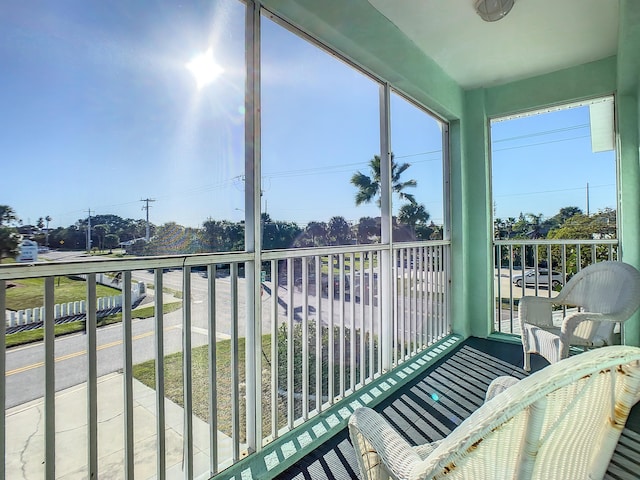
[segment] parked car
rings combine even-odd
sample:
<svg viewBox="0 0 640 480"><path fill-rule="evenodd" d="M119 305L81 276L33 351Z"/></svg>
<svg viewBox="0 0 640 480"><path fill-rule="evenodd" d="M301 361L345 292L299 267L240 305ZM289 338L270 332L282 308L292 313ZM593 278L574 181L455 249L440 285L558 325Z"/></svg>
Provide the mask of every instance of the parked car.
<svg viewBox="0 0 640 480"><path fill-rule="evenodd" d="M536 275L536 270L528 270L522 275L515 275L512 280L515 285L519 287L523 286L523 277L525 286L535 286L535 285L548 287L550 282L548 269L544 268L537 269L537 278ZM563 277L561 273L552 270L551 277L551 287L558 287L564 283Z"/></svg>

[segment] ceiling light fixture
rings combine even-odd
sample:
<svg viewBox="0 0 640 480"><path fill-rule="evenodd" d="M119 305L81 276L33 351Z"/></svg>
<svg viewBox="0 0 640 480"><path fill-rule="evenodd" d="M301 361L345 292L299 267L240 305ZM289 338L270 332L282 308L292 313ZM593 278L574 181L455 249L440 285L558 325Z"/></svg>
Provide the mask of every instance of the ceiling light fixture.
<svg viewBox="0 0 640 480"><path fill-rule="evenodd" d="M515 0L475 0L475 9L479 16L484 20L488 22L493 22L501 19L507 15L513 6Z"/></svg>

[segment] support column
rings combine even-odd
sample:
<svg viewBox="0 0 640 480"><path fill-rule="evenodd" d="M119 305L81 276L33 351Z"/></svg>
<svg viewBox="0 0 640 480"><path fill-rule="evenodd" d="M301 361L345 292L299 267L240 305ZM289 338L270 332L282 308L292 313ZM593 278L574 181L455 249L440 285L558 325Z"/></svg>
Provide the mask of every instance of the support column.
<svg viewBox="0 0 640 480"><path fill-rule="evenodd" d="M619 203L618 208L619 238L622 249L621 260L640 269L640 185L639 140L640 136L638 119L640 115L640 106L636 96L628 95L619 95L617 99L618 135L617 141L619 160ZM623 330L623 344L640 346L640 313L636 312L632 318L625 322Z"/></svg>

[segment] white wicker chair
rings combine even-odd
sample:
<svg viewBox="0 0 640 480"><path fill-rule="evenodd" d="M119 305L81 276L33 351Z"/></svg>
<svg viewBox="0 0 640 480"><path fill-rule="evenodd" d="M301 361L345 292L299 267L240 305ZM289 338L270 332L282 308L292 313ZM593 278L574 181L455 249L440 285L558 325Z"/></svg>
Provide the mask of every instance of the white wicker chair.
<svg viewBox="0 0 640 480"><path fill-rule="evenodd" d="M530 371L530 353L537 353L546 358L550 363L554 363L568 356L570 346L597 347L612 344L615 324L624 322L637 310L640 303L640 272L631 265L617 261L604 261L587 266L570 279L555 298L528 296L521 297L519 304L519 316L524 354L524 370ZM571 313L564 318L561 326L554 326L552 315L552 305L580 307L576 312Z"/></svg>
<svg viewBox="0 0 640 480"><path fill-rule="evenodd" d="M446 438L435 443L412 447L379 414L367 407L356 410L349 420L349 430L363 480L406 479L472 479L476 480L525 479L594 479L603 478L631 408L640 398L640 347L610 346L573 356L539 371L507 388L489 399ZM497 381L504 385L503 378Z"/></svg>

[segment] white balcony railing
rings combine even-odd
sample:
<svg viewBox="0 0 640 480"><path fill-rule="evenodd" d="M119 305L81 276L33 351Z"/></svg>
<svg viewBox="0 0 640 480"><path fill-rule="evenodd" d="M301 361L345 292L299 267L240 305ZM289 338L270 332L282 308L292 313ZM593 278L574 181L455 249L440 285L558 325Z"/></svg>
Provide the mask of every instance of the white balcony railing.
<svg viewBox="0 0 640 480"><path fill-rule="evenodd" d="M494 330L498 332L520 334L518 322L518 309L519 299L525 295L530 295L554 297L562 287L576 272L590 264L601 261L618 259L618 239L582 240L510 240L494 240L494 265L495 269L494 284L495 303ZM560 311L558 315L563 315L565 311Z"/></svg>
<svg viewBox="0 0 640 480"><path fill-rule="evenodd" d="M3 266L0 270L0 310L6 310L6 286L25 279L42 278L44 340L19 349L6 349L6 322L0 328L0 371L4 380L0 394L7 410L0 420L0 448L6 458L0 472L1 478L22 478L23 473L40 478L72 476L94 478L104 475L122 478L207 478L298 426L450 333L449 308L449 242L428 242L390 248L374 245L263 252L260 285L252 285L254 254L237 253ZM86 323L83 334L55 337L56 276L86 275ZM122 279L122 322L104 326L97 314L96 276L112 271ZM155 315L135 320L137 310L132 309L132 283L145 282L148 297L140 307L155 306ZM257 331L250 326L253 311L258 313ZM175 312L165 307L182 302Z"/></svg>

